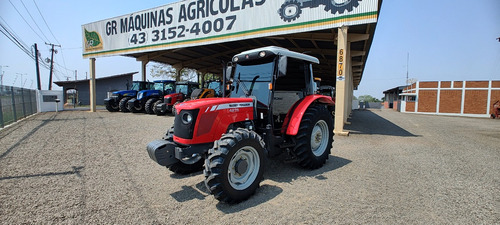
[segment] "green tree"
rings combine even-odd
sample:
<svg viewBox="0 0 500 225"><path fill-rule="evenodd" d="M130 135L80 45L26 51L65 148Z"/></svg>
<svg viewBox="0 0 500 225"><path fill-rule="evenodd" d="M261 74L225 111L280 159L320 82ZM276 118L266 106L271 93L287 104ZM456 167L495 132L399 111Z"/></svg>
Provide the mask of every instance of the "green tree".
<svg viewBox="0 0 500 225"><path fill-rule="evenodd" d="M359 95L358 100L366 102L381 102L380 100L370 95L363 95L361 96L360 97Z"/></svg>
<svg viewBox="0 0 500 225"><path fill-rule="evenodd" d="M150 73L151 76L156 78L173 80L180 81L198 81L198 72L194 69L189 68L185 68L181 69L180 73L180 77L177 77L177 71L172 65L153 62L153 63L148 64L149 69Z"/></svg>
<svg viewBox="0 0 500 225"><path fill-rule="evenodd" d="M150 75L153 77L157 77L163 79L168 79L175 80L176 78L176 69L172 67L172 66L168 64L154 63L150 63L148 66L150 71Z"/></svg>

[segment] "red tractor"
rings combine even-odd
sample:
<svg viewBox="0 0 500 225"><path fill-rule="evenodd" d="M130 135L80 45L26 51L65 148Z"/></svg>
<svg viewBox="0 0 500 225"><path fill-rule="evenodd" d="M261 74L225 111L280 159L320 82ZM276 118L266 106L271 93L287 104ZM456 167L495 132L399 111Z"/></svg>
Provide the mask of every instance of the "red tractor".
<svg viewBox="0 0 500 225"><path fill-rule="evenodd" d="M500 118L500 100L497 100L493 105L492 113L491 114L491 118L493 119Z"/></svg>
<svg viewBox="0 0 500 225"><path fill-rule="evenodd" d="M194 90L199 89L199 83L195 82L185 81L179 81L175 83L175 93L170 94L166 95L161 99L157 101L153 104L153 110L156 115L164 115L168 112L173 112L174 106L179 103L189 98Z"/></svg>
<svg viewBox="0 0 500 225"><path fill-rule="evenodd" d="M319 63L318 58L277 47L266 47L240 53L232 58L232 65L225 70L225 86L230 89L230 97L198 99L178 104L173 127L169 129L163 139L150 142L147 147L149 157L161 165L165 166L175 173L186 174L204 169L206 187L215 198L223 202L234 203L242 201L252 196L263 178L264 159L287 153L287 161L294 162L307 169L314 169L322 167L328 158L332 147L333 137L333 119L328 108L334 105L331 97L315 94L312 67L312 63Z"/></svg>

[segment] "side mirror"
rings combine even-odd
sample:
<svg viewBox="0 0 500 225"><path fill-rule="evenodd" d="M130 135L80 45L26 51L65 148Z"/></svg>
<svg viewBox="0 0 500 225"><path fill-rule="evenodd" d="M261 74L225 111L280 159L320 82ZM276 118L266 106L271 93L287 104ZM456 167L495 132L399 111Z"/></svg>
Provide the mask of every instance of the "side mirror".
<svg viewBox="0 0 500 225"><path fill-rule="evenodd" d="M280 56L279 61L279 72L278 77L285 76L287 71L287 57L285 56Z"/></svg>
<svg viewBox="0 0 500 225"><path fill-rule="evenodd" d="M228 65L226 68L225 75L226 80L230 80L231 79L232 69L232 65Z"/></svg>

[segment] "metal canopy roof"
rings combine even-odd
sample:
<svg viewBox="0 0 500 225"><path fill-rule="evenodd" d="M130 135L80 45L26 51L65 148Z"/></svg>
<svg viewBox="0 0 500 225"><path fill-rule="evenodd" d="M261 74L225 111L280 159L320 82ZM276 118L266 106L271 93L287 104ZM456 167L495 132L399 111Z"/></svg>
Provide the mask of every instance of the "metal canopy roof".
<svg viewBox="0 0 500 225"><path fill-rule="evenodd" d="M336 74L335 76L337 57L337 28L324 30L286 35L251 39L207 45L193 47L129 54L125 54L125 56L133 57L140 61L146 60L169 64L175 66L185 67L195 69L203 73L207 73L222 74L222 61L230 62L233 56L244 51L256 48L268 46L278 46L294 51L307 54L319 58L320 64L313 64L314 76L322 79L322 85L330 85L335 86L336 82ZM354 87L356 89L362 78L363 72L375 30L376 23L350 26L348 30L348 40L351 44L352 67Z"/></svg>

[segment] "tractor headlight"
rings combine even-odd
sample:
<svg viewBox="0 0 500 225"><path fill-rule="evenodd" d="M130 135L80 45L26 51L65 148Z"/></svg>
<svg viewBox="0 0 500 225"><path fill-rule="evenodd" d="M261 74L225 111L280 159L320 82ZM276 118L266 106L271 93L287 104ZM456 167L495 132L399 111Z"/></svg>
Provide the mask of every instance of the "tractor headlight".
<svg viewBox="0 0 500 225"><path fill-rule="evenodd" d="M138 92L137 98L138 100L142 99L144 93L140 92L139 94Z"/></svg>
<svg viewBox="0 0 500 225"><path fill-rule="evenodd" d="M190 124L192 122L193 118L193 117L190 113L186 113L182 115L182 122L185 124Z"/></svg>

